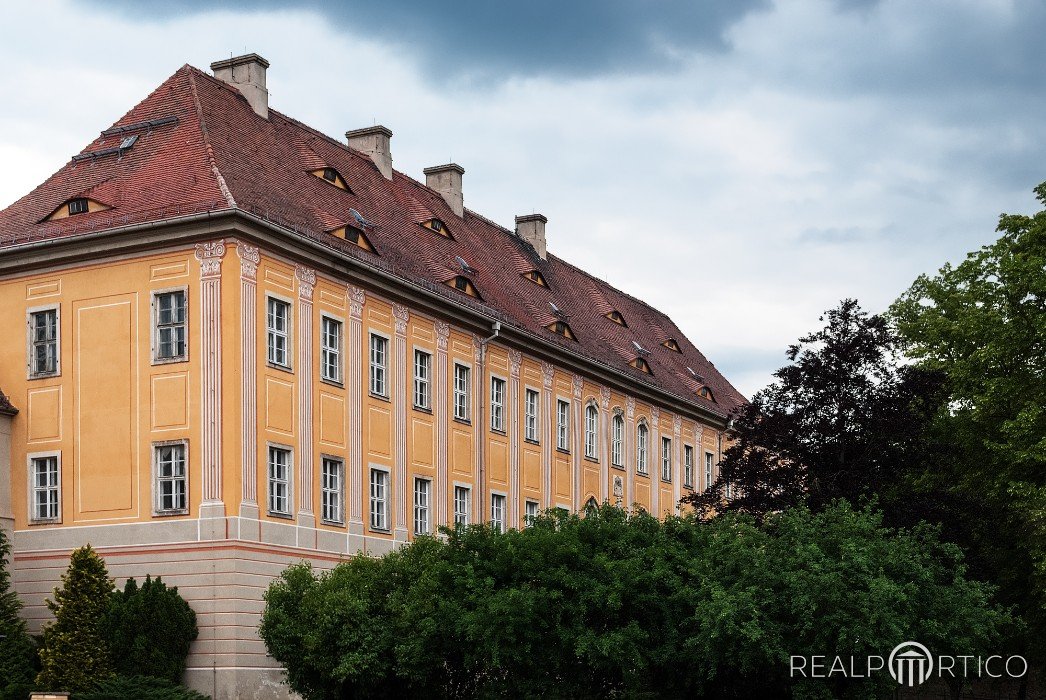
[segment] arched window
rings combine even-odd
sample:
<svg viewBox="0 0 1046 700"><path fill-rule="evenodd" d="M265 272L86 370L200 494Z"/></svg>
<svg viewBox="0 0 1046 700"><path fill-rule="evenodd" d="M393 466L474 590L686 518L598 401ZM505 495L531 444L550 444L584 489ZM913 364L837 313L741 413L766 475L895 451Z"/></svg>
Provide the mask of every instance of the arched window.
<svg viewBox="0 0 1046 700"><path fill-rule="evenodd" d="M585 456L592 459L598 459L598 410L595 405L590 404L586 407L585 418Z"/></svg>
<svg viewBox="0 0 1046 700"><path fill-rule="evenodd" d="M640 422L637 428L637 460L636 469L639 474L647 474L648 470L648 445L649 431L645 422Z"/></svg>
<svg viewBox="0 0 1046 700"><path fill-rule="evenodd" d="M613 466L623 466L623 445L624 419L620 413L615 413L612 420L612 443L611 458Z"/></svg>
<svg viewBox="0 0 1046 700"><path fill-rule="evenodd" d="M598 512L599 508L599 505L594 496L591 496L586 502L584 507L584 511L586 516Z"/></svg>

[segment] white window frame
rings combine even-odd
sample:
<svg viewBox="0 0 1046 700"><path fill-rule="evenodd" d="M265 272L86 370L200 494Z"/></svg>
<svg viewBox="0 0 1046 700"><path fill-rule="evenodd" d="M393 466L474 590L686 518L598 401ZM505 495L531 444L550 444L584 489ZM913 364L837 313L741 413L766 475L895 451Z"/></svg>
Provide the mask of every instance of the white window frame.
<svg viewBox="0 0 1046 700"><path fill-rule="evenodd" d="M266 503L267 513L271 516L281 518L291 518L293 514L294 466L294 453L292 447L288 445L273 443L267 443L266 456ZM287 453L286 475L283 479L273 476L273 458L274 450ZM273 509L274 499L274 485L284 484L286 488L286 511Z"/></svg>
<svg viewBox="0 0 1046 700"><path fill-rule="evenodd" d="M414 347L414 354L413 408L430 411L432 406L432 353L425 349ZM427 360L419 365L419 360L422 356ZM423 372L418 370L423 367Z"/></svg>
<svg viewBox="0 0 1046 700"><path fill-rule="evenodd" d="M636 430L636 470L637 474L648 475L649 471L649 443L650 429L644 419L637 423Z"/></svg>
<svg viewBox="0 0 1046 700"><path fill-rule="evenodd" d="M490 523L493 528L500 533L505 533L507 530L507 498L505 494L501 492L491 492L491 510Z"/></svg>
<svg viewBox="0 0 1046 700"><path fill-rule="evenodd" d="M339 457L323 454L320 459L320 514L321 522L333 525L345 525L345 461ZM327 478L329 464L334 466L335 482L333 486Z"/></svg>
<svg viewBox="0 0 1046 700"><path fill-rule="evenodd" d="M571 403L569 399L557 397L556 403L557 439L557 449L566 452L570 452L570 434L571 412Z"/></svg>
<svg viewBox="0 0 1046 700"><path fill-rule="evenodd" d="M152 514L156 516L177 515L187 514L189 510L189 480L190 468L188 440L184 439L152 442L152 465L153 505ZM181 446L183 472L180 478L176 476L168 477L161 475L161 465L160 454L162 449ZM163 507L163 495L161 487L161 481L183 481L184 506L169 509Z"/></svg>
<svg viewBox="0 0 1046 700"><path fill-rule="evenodd" d="M531 526L540 513L540 506L539 501L528 499L525 500L524 519L524 526L527 527Z"/></svg>
<svg viewBox="0 0 1046 700"><path fill-rule="evenodd" d="M151 334L152 354L152 364L157 365L187 361L189 357L189 330L190 326L189 305L189 292L187 286L151 290L151 302L152 324ZM161 343L161 331L159 297L179 293L183 295L184 303L184 311L182 323L164 324L164 327L176 328L182 326L184 335L183 337L184 347L181 354L164 357L160 355Z"/></svg>
<svg viewBox="0 0 1046 700"><path fill-rule="evenodd" d="M455 526L468 526L471 522L471 505L472 491L471 486L463 484L455 483L453 490L453 521Z"/></svg>
<svg viewBox="0 0 1046 700"><path fill-rule="evenodd" d="M388 468L371 465L368 482L369 508L369 523L371 531L390 532L391 515L390 510L390 492L391 476ZM375 475L381 475L380 480L375 480Z"/></svg>
<svg viewBox="0 0 1046 700"><path fill-rule="evenodd" d="M598 460L599 442L599 409L594 403L590 402L585 406L584 418L585 422L584 445L584 454L587 459L594 460Z"/></svg>
<svg viewBox="0 0 1046 700"><path fill-rule="evenodd" d="M26 366L28 379L35 379L61 376L61 312L59 303L28 308L26 312L26 355L27 361ZM36 343L34 336L33 315L47 312L55 312L55 339L43 342L54 345L54 369L50 371L35 372L35 351Z"/></svg>
<svg viewBox="0 0 1046 700"><path fill-rule="evenodd" d="M684 472L683 477L683 485L689 488L693 488L694 482L694 449L692 445L683 443Z"/></svg>
<svg viewBox="0 0 1046 700"><path fill-rule="evenodd" d="M27 490L28 520L30 524L54 524L62 522L63 503L62 474L62 459L60 451L47 451L27 454ZM36 484L36 462L51 459L55 460L56 472L56 484L38 488ZM57 515L52 517L37 518L36 497L37 492L49 492L56 491L56 505Z"/></svg>
<svg viewBox="0 0 1046 700"><path fill-rule="evenodd" d="M320 320L320 374L321 380L341 385L343 381L344 372L343 367L343 352L345 332L345 324L343 320L333 315L326 313L321 313ZM326 331L328 324L332 324L337 330L336 343L332 346L328 344L328 335ZM335 374L330 374L328 370L332 364Z"/></svg>
<svg viewBox="0 0 1046 700"><path fill-rule="evenodd" d="M371 395L385 399L389 399L389 357L390 339L388 335L370 330L368 338L369 380L369 390ZM374 341L380 341L381 348L381 357L377 359L377 349Z"/></svg>
<svg viewBox="0 0 1046 700"><path fill-rule="evenodd" d="M540 390L527 386L524 392L524 439L529 442L535 443L539 443L540 408L541 396ZM531 406L531 397L534 397L533 406Z"/></svg>
<svg viewBox="0 0 1046 700"><path fill-rule="evenodd" d="M707 490L714 481L714 453L706 450L705 453L705 485L704 490Z"/></svg>
<svg viewBox="0 0 1046 700"><path fill-rule="evenodd" d="M454 362L452 379L453 383L453 416L456 421L470 422L471 410L471 365L456 361Z"/></svg>
<svg viewBox="0 0 1046 700"><path fill-rule="evenodd" d="M293 304L291 300L272 294L266 294L265 308L267 361L270 366L288 370L292 368L293 346ZM273 322L274 316L271 312L274 304L283 304L286 308L285 329L281 330L275 328ZM284 342L284 362L279 361L276 339L282 338Z"/></svg>
<svg viewBox="0 0 1046 700"><path fill-rule="evenodd" d="M611 424L611 464L616 467L624 467L624 418L619 409L613 413Z"/></svg>
<svg viewBox="0 0 1046 700"><path fill-rule="evenodd" d="M672 460L672 439L667 436L662 436L661 443L661 480L665 482L671 482L673 477L672 471L673 467Z"/></svg>
<svg viewBox="0 0 1046 700"><path fill-rule="evenodd" d="M432 487L432 479L415 476L414 483L414 535L421 535L431 534ZM419 489L423 484L425 488Z"/></svg>
<svg viewBox="0 0 1046 700"><path fill-rule="evenodd" d="M507 380L497 375L491 375L490 380L490 426L491 430L501 433L505 433L505 397L507 390Z"/></svg>

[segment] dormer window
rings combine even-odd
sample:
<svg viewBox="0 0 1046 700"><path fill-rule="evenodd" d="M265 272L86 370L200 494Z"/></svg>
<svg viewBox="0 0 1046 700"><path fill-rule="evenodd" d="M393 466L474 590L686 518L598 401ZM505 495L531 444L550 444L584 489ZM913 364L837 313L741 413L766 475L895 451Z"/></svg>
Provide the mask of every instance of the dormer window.
<svg viewBox="0 0 1046 700"><path fill-rule="evenodd" d="M629 365L647 374L654 375L649 365L645 359L636 357Z"/></svg>
<svg viewBox="0 0 1046 700"><path fill-rule="evenodd" d="M327 166L321 169L312 171L311 174L327 182L340 189L351 192L345 180L335 168Z"/></svg>
<svg viewBox="0 0 1046 700"><path fill-rule="evenodd" d="M662 343L662 346L667 348L677 353L681 353L681 349L677 342L673 339L668 339Z"/></svg>
<svg viewBox="0 0 1046 700"><path fill-rule="evenodd" d="M478 299L482 299L474 284L466 277L460 275L453 278L449 283L455 289L467 295Z"/></svg>
<svg viewBox="0 0 1046 700"><path fill-rule="evenodd" d="M69 201L68 204L68 213L70 216L78 214L87 213L89 209L88 199L84 198L77 198Z"/></svg>
<svg viewBox="0 0 1046 700"><path fill-rule="evenodd" d="M557 321L545 327L549 330L557 334L574 341L578 340L568 325L562 321Z"/></svg>
<svg viewBox="0 0 1046 700"><path fill-rule="evenodd" d="M327 167L323 169L322 175L323 179L333 183L338 179L337 172L332 168Z"/></svg>
<svg viewBox="0 0 1046 700"><path fill-rule="evenodd" d="M63 219L71 216L108 210L112 207L100 203L92 199L85 197L76 197L65 201L43 220L46 221L51 221Z"/></svg>
<svg viewBox="0 0 1046 700"><path fill-rule="evenodd" d="M699 389L698 394L701 397L710 401L715 401L714 397L711 391L707 386L704 386Z"/></svg>
<svg viewBox="0 0 1046 700"><path fill-rule="evenodd" d="M617 309L605 314L605 317L617 324L627 328L627 325L621 313Z"/></svg>
<svg viewBox="0 0 1046 700"><path fill-rule="evenodd" d="M372 252L376 252L373 246L369 241L363 231L351 225L346 225L344 227L330 231L333 235L352 243L365 250Z"/></svg>
<svg viewBox="0 0 1046 700"><path fill-rule="evenodd" d="M536 270L532 270L521 274L523 277L542 287L548 288L548 285L541 273Z"/></svg>
<svg viewBox="0 0 1046 700"><path fill-rule="evenodd" d="M445 238L454 239L446 225L441 219L433 218L420 223L422 226L437 233Z"/></svg>

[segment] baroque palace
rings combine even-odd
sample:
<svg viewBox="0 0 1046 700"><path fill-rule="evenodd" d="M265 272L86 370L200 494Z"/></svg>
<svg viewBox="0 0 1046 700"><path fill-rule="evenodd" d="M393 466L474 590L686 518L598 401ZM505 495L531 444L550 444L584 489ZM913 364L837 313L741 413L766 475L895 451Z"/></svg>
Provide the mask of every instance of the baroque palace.
<svg viewBox="0 0 1046 700"><path fill-rule="evenodd" d="M451 163L425 169L424 184L392 168L391 131L380 125L348 132L341 143L269 108L264 58L251 54L212 64L213 76L185 65L35 190L0 213L0 323L13 332L0 342L0 523L13 533L13 579L34 633L47 621L45 602L68 563L69 550L90 542L118 579L152 573L176 585L197 611L201 634L190 655L186 683L217 697L285 697L278 669L256 634L264 589L287 565L305 558L322 568L359 552L378 554L445 525L480 522L511 529L545 508L581 509L590 501L636 505L658 514L674 512L682 495L713 480L729 412L744 399L667 316L547 252L544 215L518 216L511 231L463 207L463 167Z"/></svg>

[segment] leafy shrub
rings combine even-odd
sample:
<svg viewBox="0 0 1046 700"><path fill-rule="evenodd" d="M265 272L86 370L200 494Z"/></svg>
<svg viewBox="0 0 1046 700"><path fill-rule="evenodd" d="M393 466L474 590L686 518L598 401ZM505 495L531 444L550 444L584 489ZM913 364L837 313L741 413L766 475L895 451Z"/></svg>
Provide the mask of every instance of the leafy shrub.
<svg viewBox="0 0 1046 700"><path fill-rule="evenodd" d="M209 697L185 687L175 684L163 679L145 676L116 676L96 684L91 690L74 693L69 700L209 700Z"/></svg>

